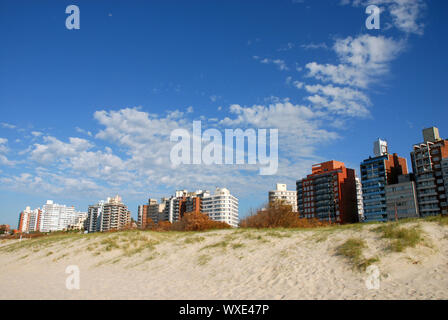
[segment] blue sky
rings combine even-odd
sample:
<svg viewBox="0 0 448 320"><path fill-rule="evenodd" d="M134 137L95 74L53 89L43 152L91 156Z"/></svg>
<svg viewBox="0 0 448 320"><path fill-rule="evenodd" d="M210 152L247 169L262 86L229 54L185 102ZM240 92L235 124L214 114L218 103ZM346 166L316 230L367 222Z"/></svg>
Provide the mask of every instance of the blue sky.
<svg viewBox="0 0 448 320"><path fill-rule="evenodd" d="M191 1L36 1L0 0L0 202L0 222L16 225L19 213L25 206L40 207L48 199L86 211L88 205L119 192L135 217L138 205L148 199L171 195L177 189L212 189L216 186L227 186L240 200L240 216L266 202L268 192L276 182L286 182L292 190L296 180L309 173L312 164L332 159L341 161L358 170L360 161L372 154L372 142L379 137L388 140L390 150L408 158L413 144L421 141L421 128L438 125L443 137L448 137L446 84L447 58L447 2L437 0L377 0ZM279 128L279 170L276 176L259 176L257 168L228 166L184 166L173 168L169 162L170 132L178 127L191 130L192 120L203 120L203 126L222 131L226 128ZM377 4L381 9L381 30L367 30L365 9L368 4ZM80 6L80 30L67 30L65 8L71 4Z"/></svg>

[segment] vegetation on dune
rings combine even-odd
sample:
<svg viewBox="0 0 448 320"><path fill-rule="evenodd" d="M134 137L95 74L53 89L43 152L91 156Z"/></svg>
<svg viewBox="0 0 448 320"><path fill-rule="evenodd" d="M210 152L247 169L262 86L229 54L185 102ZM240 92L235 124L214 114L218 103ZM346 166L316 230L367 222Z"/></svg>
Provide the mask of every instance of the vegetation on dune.
<svg viewBox="0 0 448 320"><path fill-rule="evenodd" d="M310 219L300 218L298 214L292 211L291 205L286 205L280 202L276 202L274 203L269 203L267 207L241 221L240 226L244 228L269 229L272 228L314 228L327 225L326 224L316 219Z"/></svg>
<svg viewBox="0 0 448 320"><path fill-rule="evenodd" d="M395 252L400 252L404 251L407 247L414 247L419 244L423 241L422 233L423 233L419 225L407 228L403 227L396 223L389 223L381 226L373 230L380 233L381 233L382 238L390 240L390 244L389 249Z"/></svg>
<svg viewBox="0 0 448 320"><path fill-rule="evenodd" d="M346 257L352 264L356 269L364 271L368 266L380 260L377 258L372 258L366 259L363 254L363 250L367 248L367 244L364 239L354 238L350 238L337 248L337 254Z"/></svg>
<svg viewBox="0 0 448 320"><path fill-rule="evenodd" d="M223 229L229 229L232 227L226 223L212 220L205 214L196 212L191 212L185 214L182 219L171 224L171 223L166 221L162 221L157 224L153 223L151 219L147 222L147 230L160 231L175 231L182 232L197 231L201 231Z"/></svg>

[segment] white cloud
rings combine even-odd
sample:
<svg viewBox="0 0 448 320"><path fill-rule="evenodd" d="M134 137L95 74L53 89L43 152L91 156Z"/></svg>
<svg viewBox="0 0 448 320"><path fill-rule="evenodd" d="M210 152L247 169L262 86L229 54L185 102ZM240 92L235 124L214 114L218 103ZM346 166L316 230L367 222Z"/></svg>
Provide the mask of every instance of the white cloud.
<svg viewBox="0 0 448 320"><path fill-rule="evenodd" d="M253 56L253 58L263 64L273 64L277 66L279 70L284 71L288 71L289 69L285 61L281 59L277 59L261 58L258 56Z"/></svg>
<svg viewBox="0 0 448 320"><path fill-rule="evenodd" d="M369 112L367 108L371 103L369 98L363 93L357 90L346 87L336 87L332 85L307 85L305 87L306 91L314 95L307 97L308 100L313 103L314 106L327 109L331 113L332 113L354 117L365 117L369 115Z"/></svg>
<svg viewBox="0 0 448 320"><path fill-rule="evenodd" d="M4 128L11 129L15 129L16 127L15 125L3 122L1 124L0 122L0 126L2 126Z"/></svg>
<svg viewBox="0 0 448 320"><path fill-rule="evenodd" d="M306 50L323 49L328 49L328 45L327 47L326 43L316 43L318 44L312 43L308 43L310 44L305 44L301 45L301 49L302 48Z"/></svg>
<svg viewBox="0 0 448 320"><path fill-rule="evenodd" d="M323 65L316 62L307 63L308 76L324 82L332 82L336 84L353 86L365 88L370 84L378 80L379 77L388 73L389 69L389 63L397 57L399 53L403 51L404 47L404 42L381 36L362 35L356 38L350 37L337 40L333 48L341 63L337 65L327 64Z"/></svg>
<svg viewBox="0 0 448 320"><path fill-rule="evenodd" d="M1 164L11 166L15 164L15 162L8 159L5 154L9 152L9 150L7 146L8 140L9 139L4 138L0 138L0 162Z"/></svg>
<svg viewBox="0 0 448 320"><path fill-rule="evenodd" d="M81 128L77 127L75 127L75 130L79 133L81 133L89 136L90 138L92 135L92 133L91 132Z"/></svg>
<svg viewBox="0 0 448 320"><path fill-rule="evenodd" d="M65 143L52 136L47 136L43 138L46 144L35 144L30 156L32 160L36 161L40 163L50 163L56 161L61 158L66 157L75 156L79 153L88 150L94 146L88 141L84 139L70 137L68 143Z"/></svg>

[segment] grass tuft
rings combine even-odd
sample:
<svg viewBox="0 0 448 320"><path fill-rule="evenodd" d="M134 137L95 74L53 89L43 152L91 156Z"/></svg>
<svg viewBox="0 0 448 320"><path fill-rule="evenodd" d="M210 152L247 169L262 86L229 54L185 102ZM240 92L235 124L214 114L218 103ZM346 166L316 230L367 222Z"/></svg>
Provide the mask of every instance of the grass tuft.
<svg viewBox="0 0 448 320"><path fill-rule="evenodd" d="M391 223L379 227L373 230L382 234L382 238L390 240L390 244L389 249L395 252L402 252L406 249L410 247L414 248L423 241L422 232L420 226L415 226L407 228L401 227L397 224Z"/></svg>
<svg viewBox="0 0 448 320"><path fill-rule="evenodd" d="M365 240L356 238L349 239L343 244L337 248L337 253L342 256L348 259L356 269L364 271L366 270L368 266L379 261L379 258L370 258L368 259L364 258L363 251L367 246Z"/></svg>

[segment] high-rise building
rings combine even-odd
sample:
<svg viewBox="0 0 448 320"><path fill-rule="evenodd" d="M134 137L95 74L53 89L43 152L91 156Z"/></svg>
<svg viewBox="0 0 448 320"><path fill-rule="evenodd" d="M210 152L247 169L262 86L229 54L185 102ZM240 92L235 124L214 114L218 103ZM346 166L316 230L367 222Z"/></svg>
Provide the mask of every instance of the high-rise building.
<svg viewBox="0 0 448 320"><path fill-rule="evenodd" d="M121 197L118 195L112 198L107 198L107 201L99 201L97 204L89 206L87 218L85 222L85 229L89 232L105 232L115 230L121 230L131 226L131 213L123 202Z"/></svg>
<svg viewBox="0 0 448 320"><path fill-rule="evenodd" d="M85 222L85 230L89 232L89 233L96 232L101 232L102 230L102 222L101 224L102 219L103 209L105 201L99 201L98 203L94 205L90 205L88 209L87 218Z"/></svg>
<svg viewBox="0 0 448 320"><path fill-rule="evenodd" d="M63 205L55 204L52 200L48 200L42 208L41 220L40 227L40 232L45 232L62 231L68 229L69 226L79 223L79 219L86 213L77 212L73 206L69 207Z"/></svg>
<svg viewBox="0 0 448 320"><path fill-rule="evenodd" d="M211 195L209 191L200 190L193 192L189 192L186 190L179 190L172 196L168 198L163 198L160 205L153 202L153 207L149 204L144 206L139 206L139 220L143 226L145 221L149 217L156 223L163 221L168 221L172 223L180 220L187 213L203 213L208 215L210 219L227 223L233 227L237 227L239 223L238 210L238 199L229 193L231 192L225 188L217 188L215 194Z"/></svg>
<svg viewBox="0 0 448 320"><path fill-rule="evenodd" d="M411 173L406 175L402 175L398 177L398 183L389 185L385 187L386 192L387 220L391 221L406 218L415 218L419 217L419 211L418 207L417 198L416 186L414 181L414 177Z"/></svg>
<svg viewBox="0 0 448 320"><path fill-rule="evenodd" d="M442 160L448 157L448 140L441 139L439 135L438 129L433 127L428 129L423 129L423 142L413 146L413 150L411 153L412 167L416 178L418 202L421 217L437 215L443 213L448 213L447 201L447 197L442 167Z"/></svg>
<svg viewBox="0 0 448 320"><path fill-rule="evenodd" d="M297 181L297 199L299 215L304 218L316 218L322 221L334 223L352 223L358 221L358 208L356 204L356 189L355 170L346 168L344 163L336 161L329 161L323 163L317 164L312 167L312 173L305 178Z"/></svg>
<svg viewBox="0 0 448 320"><path fill-rule="evenodd" d="M18 232L24 233L28 232L29 228L29 224L31 212L32 212L30 206L26 207L24 211L22 211L19 215Z"/></svg>
<svg viewBox="0 0 448 320"><path fill-rule="evenodd" d="M181 219L185 213L195 212L200 213L202 209L202 202L204 197L209 196L209 192L200 190L193 192L189 192L186 190L177 190L175 195L168 198L163 199L162 203L164 206L162 213L159 216L159 220L164 221L168 221L172 223L177 221Z"/></svg>
<svg viewBox="0 0 448 320"><path fill-rule="evenodd" d="M210 219L226 223L233 227L238 227L239 223L239 216L238 199L232 195L228 189L224 188L216 188L215 193L212 195L208 193L204 193L202 199L202 212L208 215Z"/></svg>
<svg viewBox="0 0 448 320"><path fill-rule="evenodd" d="M360 178L359 177L355 177L356 185L356 191L357 205L358 215L359 221L364 221L365 217L364 216L363 195L362 190L362 183Z"/></svg>
<svg viewBox="0 0 448 320"><path fill-rule="evenodd" d="M157 225L160 219L161 221L161 216L165 207L165 203L166 199L162 199L162 203L161 201L160 205L156 199L149 199L147 204L138 206L138 227L143 229L147 227L150 220Z"/></svg>
<svg viewBox="0 0 448 320"><path fill-rule="evenodd" d="M270 191L269 192L269 201L270 203L277 202L281 202L283 203L291 206L293 212L298 212L297 205L297 191L288 191L287 189L287 185L285 184L281 184L277 183L276 186L276 190Z"/></svg>
<svg viewBox="0 0 448 320"><path fill-rule="evenodd" d="M388 153L387 143L382 140L382 152L378 153L377 150L378 142L374 142L374 153L380 156L370 157L362 162L360 167L361 171L361 177L363 198L363 202L365 222L378 221L387 221L386 185L398 183L398 176L408 173L407 168L407 163L405 158L400 157L396 154L392 155Z"/></svg>
<svg viewBox="0 0 448 320"><path fill-rule="evenodd" d="M31 211L31 213L29 217L28 232L36 232L40 230L41 218L42 214L42 210L39 208Z"/></svg>
<svg viewBox="0 0 448 320"><path fill-rule="evenodd" d="M25 210L20 213L19 218L18 232L24 233L35 232L40 230L40 223L42 211L40 209L36 209L32 210L28 205Z"/></svg>
<svg viewBox="0 0 448 320"><path fill-rule="evenodd" d="M100 222L101 224L101 231L120 230L131 226L131 213L126 206L122 201L121 197L117 195L117 196L112 198L108 198L103 207L102 218Z"/></svg>
<svg viewBox="0 0 448 320"><path fill-rule="evenodd" d="M441 206L444 208L441 214L448 215L448 209L446 208L448 204L448 158L444 158L441 163L442 169L442 176L443 174L445 192L445 196L441 202Z"/></svg>

